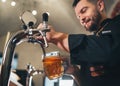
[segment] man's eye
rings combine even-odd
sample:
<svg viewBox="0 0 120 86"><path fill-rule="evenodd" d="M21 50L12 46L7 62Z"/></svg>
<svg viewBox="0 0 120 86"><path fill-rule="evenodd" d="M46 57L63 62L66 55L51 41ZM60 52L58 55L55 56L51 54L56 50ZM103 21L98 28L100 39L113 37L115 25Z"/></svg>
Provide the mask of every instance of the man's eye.
<svg viewBox="0 0 120 86"><path fill-rule="evenodd" d="M85 13L87 9L87 7L84 7L81 11L81 13Z"/></svg>

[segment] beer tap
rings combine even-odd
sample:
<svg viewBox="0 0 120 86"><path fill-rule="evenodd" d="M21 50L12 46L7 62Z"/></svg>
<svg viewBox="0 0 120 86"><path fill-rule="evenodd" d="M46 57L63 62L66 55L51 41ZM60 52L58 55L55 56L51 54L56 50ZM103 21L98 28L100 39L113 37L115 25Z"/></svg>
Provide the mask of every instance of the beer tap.
<svg viewBox="0 0 120 86"><path fill-rule="evenodd" d="M36 43L40 44L41 47L43 52L43 56L44 58L46 54L45 53L45 49L43 48L47 47L47 44L46 37L44 37L44 40L40 41L42 40L35 39L34 35L35 36L38 35L42 36L46 36L42 33L44 32L45 33L49 31L49 29L42 29L44 30L34 28L33 26L34 26L37 20L36 19L31 13L32 12L27 11L26 12L25 11L21 17L20 17L22 22L24 23L24 30L19 31L14 34L8 41L5 46L5 49L3 54L2 63L1 69L0 80L0 86L8 86L9 84L9 80L10 82L9 78L11 70L11 65L14 55L14 53L16 46L23 42L27 41L28 42Z"/></svg>
<svg viewBox="0 0 120 86"><path fill-rule="evenodd" d="M30 63L28 64L27 65L27 72L28 72L26 80L26 86L32 86L32 79L34 75L41 74L43 73L43 70L36 70L34 66L33 67Z"/></svg>

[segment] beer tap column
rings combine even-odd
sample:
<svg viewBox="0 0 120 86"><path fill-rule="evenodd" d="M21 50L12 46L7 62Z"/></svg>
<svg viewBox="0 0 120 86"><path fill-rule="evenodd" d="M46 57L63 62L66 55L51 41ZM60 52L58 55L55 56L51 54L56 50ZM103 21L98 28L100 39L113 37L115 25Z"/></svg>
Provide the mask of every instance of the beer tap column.
<svg viewBox="0 0 120 86"><path fill-rule="evenodd" d="M42 18L43 23L43 27L41 35L42 35L45 43L45 47L48 47L48 45L46 37L46 32L49 32L50 30L48 27L47 21L48 22L49 13L48 12L44 12L46 13L43 13Z"/></svg>

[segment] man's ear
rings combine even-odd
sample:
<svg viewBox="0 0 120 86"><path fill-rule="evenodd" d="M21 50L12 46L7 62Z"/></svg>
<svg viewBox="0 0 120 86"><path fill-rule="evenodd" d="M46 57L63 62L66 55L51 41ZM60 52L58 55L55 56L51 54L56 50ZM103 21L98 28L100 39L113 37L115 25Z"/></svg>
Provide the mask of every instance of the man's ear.
<svg viewBox="0 0 120 86"><path fill-rule="evenodd" d="M102 12L105 8L105 5L103 0L98 0L97 2L97 6L98 10Z"/></svg>

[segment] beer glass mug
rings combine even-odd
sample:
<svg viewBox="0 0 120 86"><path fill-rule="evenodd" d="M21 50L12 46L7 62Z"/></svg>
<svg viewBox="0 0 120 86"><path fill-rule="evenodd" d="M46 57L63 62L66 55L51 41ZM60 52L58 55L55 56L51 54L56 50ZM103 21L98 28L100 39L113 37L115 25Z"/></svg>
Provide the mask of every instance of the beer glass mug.
<svg viewBox="0 0 120 86"><path fill-rule="evenodd" d="M44 57L43 59L43 63L44 71L46 75L50 80L58 78L61 76L62 76L63 72L64 72L64 68L62 64L63 64L63 62L60 56L60 55L59 51L55 51L55 52L46 53L45 59Z"/></svg>

